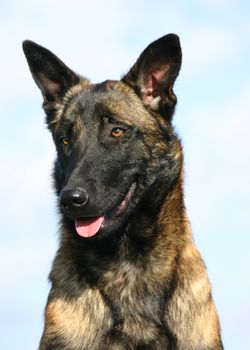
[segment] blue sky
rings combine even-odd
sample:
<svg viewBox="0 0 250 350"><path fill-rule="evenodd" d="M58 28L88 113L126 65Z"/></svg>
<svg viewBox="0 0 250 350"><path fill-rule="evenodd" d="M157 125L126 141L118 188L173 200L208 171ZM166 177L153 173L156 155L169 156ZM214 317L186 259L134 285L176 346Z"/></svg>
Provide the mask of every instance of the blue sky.
<svg viewBox="0 0 250 350"><path fill-rule="evenodd" d="M176 128L184 144L186 171L186 204L193 230L195 240L204 258L213 287L213 293L221 321L223 341L227 350L245 350L250 348L250 251L250 136L250 6L248 1L236 0L144 1L36 0L7 0L0 3L1 80L0 89L1 146L0 153L2 166L0 171L1 201L1 217L0 271L1 277L0 302L0 348L7 350L30 350L36 348L42 331L43 323L43 312L49 288L47 277L57 246L58 232L56 209L50 175L55 154L53 143L45 126L40 93L31 78L21 48L21 42L25 39L31 39L49 48L74 70L97 82L110 78L117 79L129 69L143 49L152 41L165 34L173 32L180 36L183 50L183 66L175 88L179 100L174 120Z"/></svg>

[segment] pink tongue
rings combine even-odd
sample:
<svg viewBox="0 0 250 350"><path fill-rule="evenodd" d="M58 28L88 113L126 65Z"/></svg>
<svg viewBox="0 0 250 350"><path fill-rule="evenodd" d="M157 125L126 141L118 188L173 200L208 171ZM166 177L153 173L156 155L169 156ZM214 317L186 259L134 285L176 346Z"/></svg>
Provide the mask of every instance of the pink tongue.
<svg viewBox="0 0 250 350"><path fill-rule="evenodd" d="M104 216L102 216L92 219L85 219L79 218L75 220L75 227L77 232L81 237L85 237L85 238L94 236L99 230L104 220Z"/></svg>

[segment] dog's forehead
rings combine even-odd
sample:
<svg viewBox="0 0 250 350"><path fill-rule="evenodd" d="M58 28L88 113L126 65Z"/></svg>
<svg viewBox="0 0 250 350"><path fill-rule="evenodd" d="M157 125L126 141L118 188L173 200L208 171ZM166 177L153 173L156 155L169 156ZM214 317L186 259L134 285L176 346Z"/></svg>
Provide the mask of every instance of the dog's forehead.
<svg viewBox="0 0 250 350"><path fill-rule="evenodd" d="M65 110L67 116L78 114L79 117L87 115L93 118L97 113L106 115L110 115L121 122L130 125L136 124L138 127L148 126L155 123L152 116L145 108L141 100L129 86L121 81L108 80L101 83L90 85L81 89L75 89L75 92L67 103L67 107Z"/></svg>

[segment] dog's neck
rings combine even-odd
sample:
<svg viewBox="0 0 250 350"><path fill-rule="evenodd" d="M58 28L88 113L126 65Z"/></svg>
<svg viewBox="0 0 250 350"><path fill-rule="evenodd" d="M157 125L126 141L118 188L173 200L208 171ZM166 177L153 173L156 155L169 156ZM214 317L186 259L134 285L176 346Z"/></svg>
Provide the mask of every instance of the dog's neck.
<svg viewBox="0 0 250 350"><path fill-rule="evenodd" d="M130 226L127 229L127 235L134 243L130 246L135 246L134 241L137 241L138 252L147 248L147 246L152 248L152 246L157 250L158 246L162 252L162 246L164 246L166 252L170 249L178 249L178 245L186 238L190 237L190 230L184 203L183 184L183 173L181 172L177 179L169 187L165 185L166 191L162 192L163 186L156 182L145 198L143 202L135 212L132 218ZM155 243L152 245L152 240Z"/></svg>

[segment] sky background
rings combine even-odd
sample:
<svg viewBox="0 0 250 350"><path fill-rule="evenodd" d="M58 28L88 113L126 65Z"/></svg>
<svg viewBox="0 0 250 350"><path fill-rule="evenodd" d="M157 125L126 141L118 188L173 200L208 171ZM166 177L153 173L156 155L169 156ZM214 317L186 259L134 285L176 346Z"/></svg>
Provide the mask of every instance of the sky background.
<svg viewBox="0 0 250 350"><path fill-rule="evenodd" d="M37 348L43 326L43 311L49 289L47 277L57 247L58 231L55 201L50 176L55 153L51 137L45 126L41 94L32 79L22 52L21 44L24 39L31 39L50 49L74 70L96 82L110 78L117 79L131 67L143 49L152 41L172 31L180 36L183 52L183 67L174 89L179 99L173 123L183 142L186 168L185 187L186 204L196 243L204 258L213 287L213 293L221 322L223 342L226 350L246 350L250 349L250 168L250 2L241 0L140 1L54 0L2 0L0 4L0 77L1 160L0 177L0 230L0 350L32 350Z"/></svg>

